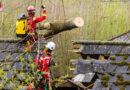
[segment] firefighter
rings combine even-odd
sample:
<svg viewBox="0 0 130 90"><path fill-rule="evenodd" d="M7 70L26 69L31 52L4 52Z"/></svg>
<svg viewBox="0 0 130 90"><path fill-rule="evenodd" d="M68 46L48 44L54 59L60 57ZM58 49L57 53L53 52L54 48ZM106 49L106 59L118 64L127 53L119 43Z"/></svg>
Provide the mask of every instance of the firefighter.
<svg viewBox="0 0 130 90"><path fill-rule="evenodd" d="M34 7L35 6L29 6L27 10L28 14L27 19L28 17L28 23L27 21L28 26L27 35L27 40L30 41L26 43L25 49L31 48L29 49L30 51L33 47L34 41L38 39L38 35L36 31L36 23L40 22L46 19L46 10L44 6L42 5L41 7L43 10L42 16L40 17L35 17L35 13L36 11Z"/></svg>
<svg viewBox="0 0 130 90"><path fill-rule="evenodd" d="M0 12L3 11L2 9L2 5L0 1Z"/></svg>
<svg viewBox="0 0 130 90"><path fill-rule="evenodd" d="M32 87L35 87L35 89L44 90L49 90L49 68L50 66L54 66L55 64L53 60L51 58L52 52L55 48L55 43L53 42L48 42L43 51L41 56L38 54L35 60L35 64L36 66L35 71L37 74L35 76L35 84L34 85L32 84L26 88L28 89L32 89ZM42 75L42 78L39 79L37 75L40 75L38 74ZM39 72L40 70L40 74Z"/></svg>
<svg viewBox="0 0 130 90"><path fill-rule="evenodd" d="M0 9L1 7L1 1L0 3Z"/></svg>

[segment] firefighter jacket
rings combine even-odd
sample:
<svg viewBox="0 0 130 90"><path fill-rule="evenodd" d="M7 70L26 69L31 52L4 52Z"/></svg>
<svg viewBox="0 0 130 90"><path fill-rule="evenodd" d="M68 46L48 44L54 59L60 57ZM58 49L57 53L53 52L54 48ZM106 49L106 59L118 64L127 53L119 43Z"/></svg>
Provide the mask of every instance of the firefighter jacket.
<svg viewBox="0 0 130 90"><path fill-rule="evenodd" d="M43 10L43 13L41 17L37 17L30 15L26 16L28 17L28 23L27 21L28 27L27 33L30 35L35 35L36 31L36 23L40 22L46 19L46 10Z"/></svg>
<svg viewBox="0 0 130 90"><path fill-rule="evenodd" d="M47 78L48 78L48 72L51 59L51 54L47 51L43 51L43 53L39 58L39 56L38 54L35 60L36 66L40 71L44 72L44 77Z"/></svg>

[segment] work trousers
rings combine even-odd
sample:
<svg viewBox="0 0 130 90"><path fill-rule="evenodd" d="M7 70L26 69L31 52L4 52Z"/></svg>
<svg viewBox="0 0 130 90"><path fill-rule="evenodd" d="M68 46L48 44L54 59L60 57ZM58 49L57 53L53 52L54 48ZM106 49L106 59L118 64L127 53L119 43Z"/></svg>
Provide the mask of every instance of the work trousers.
<svg viewBox="0 0 130 90"><path fill-rule="evenodd" d="M47 83L45 83L49 81L44 78L44 74L36 67L34 69L34 84L36 89L43 90L49 90L49 87Z"/></svg>

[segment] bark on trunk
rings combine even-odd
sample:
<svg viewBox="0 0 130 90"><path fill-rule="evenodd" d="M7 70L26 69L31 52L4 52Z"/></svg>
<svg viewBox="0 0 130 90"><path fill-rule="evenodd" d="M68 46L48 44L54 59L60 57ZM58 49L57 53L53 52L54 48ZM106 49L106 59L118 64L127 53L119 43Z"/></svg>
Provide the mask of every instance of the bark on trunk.
<svg viewBox="0 0 130 90"><path fill-rule="evenodd" d="M69 20L65 20L57 21L59 20L50 22L44 24L41 28L42 29L47 29L47 30L44 35L45 38L47 38L54 35L64 31L72 30L70 29L82 27L84 24L84 20L80 17L76 17L76 18Z"/></svg>

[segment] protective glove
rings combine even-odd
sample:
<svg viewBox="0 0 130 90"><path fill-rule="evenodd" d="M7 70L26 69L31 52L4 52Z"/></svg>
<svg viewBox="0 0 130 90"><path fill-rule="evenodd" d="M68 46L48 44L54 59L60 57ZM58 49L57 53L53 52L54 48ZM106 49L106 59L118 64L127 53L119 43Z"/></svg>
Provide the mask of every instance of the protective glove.
<svg viewBox="0 0 130 90"><path fill-rule="evenodd" d="M56 66L56 62L52 60L51 59L49 66Z"/></svg>
<svg viewBox="0 0 130 90"><path fill-rule="evenodd" d="M45 9L45 6L43 5L40 6L42 7L40 8Z"/></svg>

